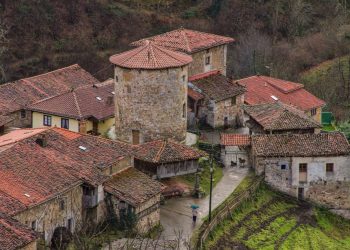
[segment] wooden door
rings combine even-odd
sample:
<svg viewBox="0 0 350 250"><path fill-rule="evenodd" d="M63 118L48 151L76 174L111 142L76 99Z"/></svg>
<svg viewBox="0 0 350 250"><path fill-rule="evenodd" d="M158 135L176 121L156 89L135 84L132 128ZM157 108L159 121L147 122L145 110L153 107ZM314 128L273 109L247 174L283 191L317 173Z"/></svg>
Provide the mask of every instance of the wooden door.
<svg viewBox="0 0 350 250"><path fill-rule="evenodd" d="M135 144L140 144L140 131L138 130L132 130L132 144L137 145Z"/></svg>

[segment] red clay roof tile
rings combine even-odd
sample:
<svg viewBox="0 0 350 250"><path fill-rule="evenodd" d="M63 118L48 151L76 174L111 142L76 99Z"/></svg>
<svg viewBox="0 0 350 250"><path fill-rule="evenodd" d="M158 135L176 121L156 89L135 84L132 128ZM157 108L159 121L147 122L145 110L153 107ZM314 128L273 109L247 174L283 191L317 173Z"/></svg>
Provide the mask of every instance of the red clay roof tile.
<svg viewBox="0 0 350 250"><path fill-rule="evenodd" d="M140 40L134 42L130 44L133 46L137 46L144 45L147 40L153 41L157 44L172 50L181 51L187 53L194 53L198 51L229 43L234 42L233 38L212 34L197 31L181 28L176 30L175 30L158 35Z"/></svg>
<svg viewBox="0 0 350 250"><path fill-rule="evenodd" d="M151 42L147 41L144 45L134 49L118 54L111 56L110 59L111 62L116 65L124 68L135 69L163 69L184 66L192 62L192 57L185 54L166 49Z"/></svg>
<svg viewBox="0 0 350 250"><path fill-rule="evenodd" d="M245 102L250 105L269 103L276 102L274 101L279 100L284 103L295 106L304 111L307 111L316 108L321 107L325 105L324 101L316 97L304 89L303 85L270 77L264 76L253 76L243 79L237 80L238 83L246 87Z"/></svg>
<svg viewBox="0 0 350 250"><path fill-rule="evenodd" d="M220 144L226 146L249 146L251 143L251 139L250 135L240 134L221 134L221 140Z"/></svg>

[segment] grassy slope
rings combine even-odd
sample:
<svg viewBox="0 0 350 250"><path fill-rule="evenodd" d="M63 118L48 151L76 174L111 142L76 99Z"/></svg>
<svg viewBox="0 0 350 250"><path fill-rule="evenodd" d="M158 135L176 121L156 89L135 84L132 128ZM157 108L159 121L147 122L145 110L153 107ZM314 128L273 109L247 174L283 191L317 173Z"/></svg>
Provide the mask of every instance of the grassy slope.
<svg viewBox="0 0 350 250"><path fill-rule="evenodd" d="M295 201L281 196L265 187L262 187L252 199L244 203L232 213L232 219L225 220L216 230L206 244L206 249L214 249L220 246L220 249L230 249L234 246L252 249L339 249L350 249L350 222L321 209L311 207L306 204L299 204Z"/></svg>

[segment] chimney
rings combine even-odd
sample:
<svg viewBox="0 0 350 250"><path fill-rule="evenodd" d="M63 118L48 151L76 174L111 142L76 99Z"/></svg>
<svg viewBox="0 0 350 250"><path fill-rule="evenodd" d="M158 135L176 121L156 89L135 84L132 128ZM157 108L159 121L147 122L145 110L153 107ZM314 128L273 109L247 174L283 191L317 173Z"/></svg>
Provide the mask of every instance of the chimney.
<svg viewBox="0 0 350 250"><path fill-rule="evenodd" d="M36 139L36 143L40 146L44 148L47 146L47 140L46 135L42 135L42 136Z"/></svg>
<svg viewBox="0 0 350 250"><path fill-rule="evenodd" d="M112 106L114 102L114 97L112 96L108 96L106 100L106 105L108 106Z"/></svg>

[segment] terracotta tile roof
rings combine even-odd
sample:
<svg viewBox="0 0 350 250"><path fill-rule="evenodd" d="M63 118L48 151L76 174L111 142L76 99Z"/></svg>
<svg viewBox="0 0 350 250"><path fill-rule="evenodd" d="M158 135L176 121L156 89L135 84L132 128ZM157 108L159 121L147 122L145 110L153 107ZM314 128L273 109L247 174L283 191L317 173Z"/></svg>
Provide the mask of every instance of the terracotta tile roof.
<svg viewBox="0 0 350 250"><path fill-rule="evenodd" d="M48 129L38 129L39 133L34 133L29 137L25 137L21 140L16 140L4 150L0 151L0 207L6 212L10 214L15 214L27 208L48 200L56 196L60 193L84 182L88 183L95 186L104 182L109 178L102 174L101 170L109 167L130 154L131 147L124 143L93 136L80 134L58 128L52 128ZM45 137L47 142L47 147L42 147L37 143L37 139ZM18 130L9 133L5 136L10 136L14 133L19 134ZM12 204L11 206L1 203L6 202L5 204ZM82 136L73 136L78 134Z"/></svg>
<svg viewBox="0 0 350 250"><path fill-rule="evenodd" d="M245 102L250 105L252 105L275 102L277 99L286 104L289 104L295 106L304 111L306 111L326 105L324 101L316 97L304 89L304 86L301 84L291 82L274 78L265 76L253 76L243 79L237 80L238 83L246 87L247 91L245 95Z"/></svg>
<svg viewBox="0 0 350 250"><path fill-rule="evenodd" d="M43 74L19 80L18 81L0 85L0 113L5 114L16 111L25 107L28 105L43 99L61 94L71 90L72 88L76 88L85 85L90 85L98 83L100 82L78 65L76 64Z"/></svg>
<svg viewBox="0 0 350 250"><path fill-rule="evenodd" d="M235 83L230 79L216 71L212 74L206 75L200 75L204 77L199 77L195 76L191 79L196 79L189 82L194 85L203 92L203 94L207 96L211 99L217 102L245 93L245 88Z"/></svg>
<svg viewBox="0 0 350 250"><path fill-rule="evenodd" d="M221 140L220 144L226 146L248 146L251 144L251 140L250 135L240 134L221 134Z"/></svg>
<svg viewBox="0 0 350 250"><path fill-rule="evenodd" d="M151 142L142 144L134 146L133 153L136 158L143 161L155 163L165 163L182 161L189 160L195 160L207 155L205 152L201 151L185 145L175 142L171 140L158 140Z"/></svg>
<svg viewBox="0 0 350 250"><path fill-rule="evenodd" d="M3 126L7 124L12 121L13 121L13 118L10 117L5 115L0 115L0 126Z"/></svg>
<svg viewBox="0 0 350 250"><path fill-rule="evenodd" d="M105 183L105 190L110 193L132 205L137 206L142 203L147 201L151 198L160 193L164 187L159 181L153 180L148 176L140 171L132 167L127 168L129 169L124 170L117 174L113 176L110 180Z"/></svg>
<svg viewBox="0 0 350 250"><path fill-rule="evenodd" d="M12 144L19 141L37 134L42 132L46 130L46 128L31 128L29 129L22 129L14 130L2 136L0 136L0 148L9 144Z"/></svg>
<svg viewBox="0 0 350 250"><path fill-rule="evenodd" d="M0 213L0 250L10 250L21 249L30 243L34 241L39 238L39 234L34 231L26 226L4 214Z"/></svg>
<svg viewBox="0 0 350 250"><path fill-rule="evenodd" d="M192 57L188 55L170 50L164 48L151 42L147 41L144 45L128 51L118 54L111 56L110 59L111 62L116 65L124 68L135 69L162 69L178 67L184 66L192 62Z"/></svg>
<svg viewBox="0 0 350 250"><path fill-rule="evenodd" d="M192 98L192 99L197 101L205 98L204 97L201 93L200 93L196 91L191 88L188 88L188 96Z"/></svg>
<svg viewBox="0 0 350 250"><path fill-rule="evenodd" d="M112 92L114 92L114 86L113 82L107 82L105 85L97 84L93 86L86 86L80 87L70 92L66 93L40 101L29 106L28 110L49 114L72 118L80 120L85 119L94 118L98 120L103 120L114 116L114 96Z"/></svg>
<svg viewBox="0 0 350 250"><path fill-rule="evenodd" d="M147 38L131 43L132 46L139 46L144 44L146 40L152 40L157 44L173 50L180 51L188 53L194 53L202 50L229 43L234 42L233 38L212 34L197 31L186 29L182 28L165 33L151 37Z"/></svg>
<svg viewBox="0 0 350 250"><path fill-rule="evenodd" d="M287 134L265 135L256 135L252 136L252 146L253 154L266 157L300 157L327 156L350 155L350 146L344 134L337 132L333 132L331 133L309 134Z"/></svg>
<svg viewBox="0 0 350 250"><path fill-rule="evenodd" d="M297 109L289 105L278 102L273 103L253 105L244 105L243 108L246 113L254 120L266 130L290 130L303 129L322 128L321 124L320 124L310 117L306 115L303 111Z"/></svg>

